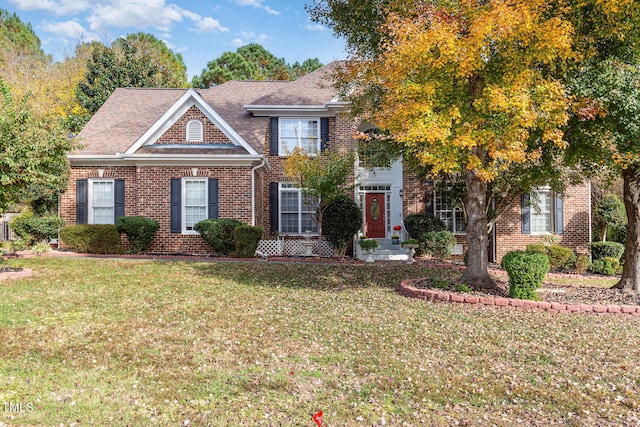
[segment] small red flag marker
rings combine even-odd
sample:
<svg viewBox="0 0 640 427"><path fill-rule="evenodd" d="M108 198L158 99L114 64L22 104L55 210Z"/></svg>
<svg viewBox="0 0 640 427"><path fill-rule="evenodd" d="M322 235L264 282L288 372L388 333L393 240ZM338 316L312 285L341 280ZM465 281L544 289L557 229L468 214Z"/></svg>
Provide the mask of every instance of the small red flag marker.
<svg viewBox="0 0 640 427"><path fill-rule="evenodd" d="M314 415L313 418L318 427L321 427L322 425L322 415L323 415L322 411L320 411Z"/></svg>

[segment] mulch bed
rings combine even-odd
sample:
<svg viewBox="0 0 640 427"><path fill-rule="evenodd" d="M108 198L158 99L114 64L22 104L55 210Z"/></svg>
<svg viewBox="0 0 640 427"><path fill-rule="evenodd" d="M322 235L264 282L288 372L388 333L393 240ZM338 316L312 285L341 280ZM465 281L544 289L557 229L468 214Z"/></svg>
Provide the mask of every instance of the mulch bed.
<svg viewBox="0 0 640 427"><path fill-rule="evenodd" d="M542 301L566 304L588 304L592 305L599 304L605 305L609 304L622 305L640 306L640 296L636 295L627 294L618 289L605 288L585 285L577 286L547 282L543 284L542 288L538 289L538 294ZM509 286L507 281L500 280L496 280L497 288L488 290L473 290L464 294L484 297L498 297L509 298ZM452 281L449 286L442 288L432 286L431 278L424 278L410 282L413 287L424 289L439 289L450 292L456 292L455 287L456 283Z"/></svg>

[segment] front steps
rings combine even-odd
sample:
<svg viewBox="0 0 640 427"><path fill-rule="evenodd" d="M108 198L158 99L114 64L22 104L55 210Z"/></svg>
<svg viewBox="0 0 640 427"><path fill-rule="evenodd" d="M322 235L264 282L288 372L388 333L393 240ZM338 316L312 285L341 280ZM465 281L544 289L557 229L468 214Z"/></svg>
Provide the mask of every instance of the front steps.
<svg viewBox="0 0 640 427"><path fill-rule="evenodd" d="M408 254L409 250L404 248L400 245L393 245L390 239L373 239L379 242L379 247L373 252L372 257L375 261L407 261L409 257ZM365 260L368 256L367 252L361 249L357 243L356 245L357 250L356 253L356 257L361 260Z"/></svg>

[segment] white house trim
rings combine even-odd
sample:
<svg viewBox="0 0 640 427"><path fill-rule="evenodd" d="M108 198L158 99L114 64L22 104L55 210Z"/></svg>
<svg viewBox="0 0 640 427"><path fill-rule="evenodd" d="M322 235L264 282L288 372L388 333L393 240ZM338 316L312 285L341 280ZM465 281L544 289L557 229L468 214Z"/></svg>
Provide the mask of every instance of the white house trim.
<svg viewBox="0 0 640 427"><path fill-rule="evenodd" d="M195 89L190 88L144 133L124 154L133 154L139 149L144 146L153 144L173 125L193 106L196 106L211 122L215 124L230 141L234 144L243 147L250 155L258 155L254 148L249 144L217 113L201 96Z"/></svg>

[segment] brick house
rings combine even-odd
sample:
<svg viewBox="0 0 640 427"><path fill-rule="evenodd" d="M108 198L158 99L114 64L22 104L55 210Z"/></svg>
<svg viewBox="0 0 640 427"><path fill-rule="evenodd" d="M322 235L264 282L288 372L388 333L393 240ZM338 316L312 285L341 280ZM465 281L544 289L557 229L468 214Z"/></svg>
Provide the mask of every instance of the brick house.
<svg viewBox="0 0 640 427"><path fill-rule="evenodd" d="M69 187L60 199L60 215L68 224L112 223L121 215L139 215L159 220L160 228L150 250L161 253L208 253L210 248L192 227L199 221L208 218L235 218L250 224L264 227L267 235L276 231L284 235L299 236L307 230L317 231L310 207L304 203L300 190L284 177L283 164L287 151L298 146L313 152L329 149L357 149L353 136L356 131L367 131L371 126L355 122L342 113L347 108L323 82L335 62L294 82L255 81L233 81L208 89L117 89L78 135L82 147L69 155L71 174ZM462 212L451 204L446 191L437 191L404 170L401 160L389 168L367 168L359 163L353 166L359 183L352 195L366 213L362 227L371 238L390 238L394 225L401 225L406 214L429 211L442 218L459 239L458 251L463 252L465 243ZM492 257L499 259L506 252L540 240L540 235L557 234L561 243L585 253L590 237L590 193L588 184L573 187L561 198L544 189L539 189L539 209L528 208L526 203L515 206L498 224L492 240Z"/></svg>

